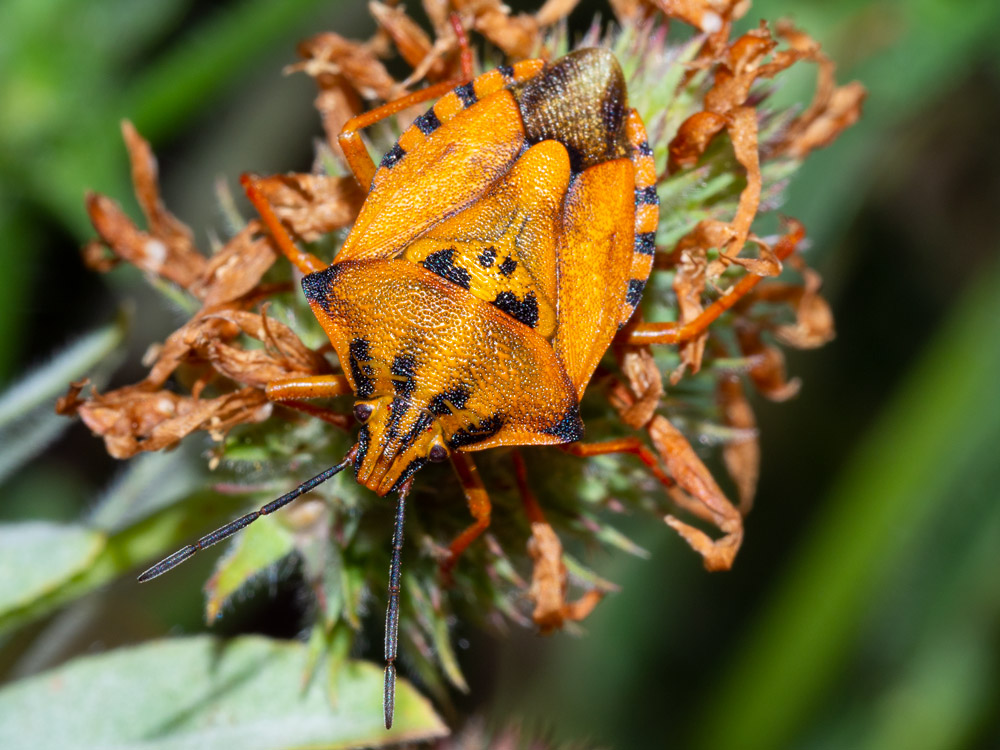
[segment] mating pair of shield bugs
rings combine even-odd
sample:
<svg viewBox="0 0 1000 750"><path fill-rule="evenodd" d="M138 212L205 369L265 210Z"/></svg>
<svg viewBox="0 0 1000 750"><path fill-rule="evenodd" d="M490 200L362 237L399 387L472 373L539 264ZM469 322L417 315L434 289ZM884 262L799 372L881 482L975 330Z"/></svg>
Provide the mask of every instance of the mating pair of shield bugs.
<svg viewBox="0 0 1000 750"><path fill-rule="evenodd" d="M579 456L623 451L649 456L637 437L586 445L579 404L597 367L612 343L679 343L697 336L749 288L742 282L685 326L630 324L653 266L659 206L654 160L642 120L629 105L624 77L613 55L602 48L578 50L552 63L532 59L502 66L474 78L433 86L349 120L339 138L344 154L367 197L339 255L328 265L297 246L251 176L242 182L277 247L304 275L301 288L341 362L341 372L269 382L266 395L275 402L353 394L356 398L353 414L359 426L356 441L341 462L283 496L209 534L147 570L139 580L148 581L350 467L360 483L380 496L397 494L385 637L385 724L392 723L399 615L400 566L406 498L418 471L428 462L452 462L475 520L451 542L446 568L490 525L490 499L470 454L495 447L558 445ZM360 130L401 110L437 98L375 166L359 136Z"/></svg>

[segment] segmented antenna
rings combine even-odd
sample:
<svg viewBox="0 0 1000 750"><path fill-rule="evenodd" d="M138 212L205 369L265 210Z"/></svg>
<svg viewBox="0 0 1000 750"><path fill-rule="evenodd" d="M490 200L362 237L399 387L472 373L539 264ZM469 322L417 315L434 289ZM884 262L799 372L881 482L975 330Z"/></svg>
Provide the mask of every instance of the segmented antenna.
<svg viewBox="0 0 1000 750"><path fill-rule="evenodd" d="M328 480L348 466L353 460L358 446L354 446L340 463L307 480L288 493L263 506L258 510L245 515L207 534L194 543L181 549L149 568L138 577L138 582L146 582L163 574L185 561L198 552L219 542L234 534L262 516L268 515L290 503L302 495Z"/></svg>
<svg viewBox="0 0 1000 750"><path fill-rule="evenodd" d="M400 578L401 570L401 552L403 547L404 535L403 531L406 499L413 480L408 480L401 488L399 492L395 518L392 542L392 553L389 574L388 597L385 630L385 652L384 697L383 703L385 728L390 729L393 721L396 673L395 662L397 656L398 638Z"/></svg>

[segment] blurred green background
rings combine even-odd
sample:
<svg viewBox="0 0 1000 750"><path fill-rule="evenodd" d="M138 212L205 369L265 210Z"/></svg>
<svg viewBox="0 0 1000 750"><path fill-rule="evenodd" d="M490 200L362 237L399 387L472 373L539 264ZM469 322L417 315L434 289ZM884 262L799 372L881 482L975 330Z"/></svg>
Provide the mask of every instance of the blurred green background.
<svg viewBox="0 0 1000 750"><path fill-rule="evenodd" d="M520 718L559 737L619 748L1000 748L1000 244L996 230L1000 201L1000 5L993 0L757 1L745 23L788 16L819 40L839 65L838 80L860 79L870 91L863 119L832 147L813 155L791 185L783 211L804 221L811 241L810 262L823 273L839 336L822 350L789 354L789 370L805 380L801 395L789 404L759 403L763 457L759 497L734 571L710 576L668 528L635 522L629 531L652 552L651 560L607 556L600 572L623 587L587 620L585 637L490 636L456 625L471 691L461 708L499 722ZM82 195L93 188L134 207L117 122L129 116L159 154L165 203L207 243L206 227L222 228L214 181L247 171L308 170L320 129L309 78L281 76L299 38L323 29L362 39L374 28L363 5L353 0L174 2L5 0L0 18L0 391L78 337L114 320L123 300L133 300L127 352L119 361L103 356L118 334L86 341L120 383L138 380L142 350L184 320L128 270L100 278L83 268L76 248L90 236ZM98 593L0 635L0 680L20 679L83 654L169 634L202 632L201 587L213 563L210 554L179 569L155 591L113 571ZM23 468L11 469L33 447L22 437L26 419L40 429L29 394L0 408L0 521L79 519L121 469L78 423ZM254 632L293 638L303 626L304 593L284 584L281 566L273 581L238 604L211 629L218 635ZM582 4L571 19L582 30L599 7ZM809 75L782 93L808 97Z"/></svg>

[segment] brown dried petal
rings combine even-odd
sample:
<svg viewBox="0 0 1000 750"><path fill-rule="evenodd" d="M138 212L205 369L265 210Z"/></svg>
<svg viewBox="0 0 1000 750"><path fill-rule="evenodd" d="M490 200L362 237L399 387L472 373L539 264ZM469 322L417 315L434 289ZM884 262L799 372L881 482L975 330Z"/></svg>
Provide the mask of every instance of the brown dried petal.
<svg viewBox="0 0 1000 750"><path fill-rule="evenodd" d="M695 319L703 310L701 298L706 282L705 272L707 266L705 256L707 249L711 244L703 246L699 242L710 242L709 237L715 234L713 227L717 227L718 223L701 222L691 233L680 241L678 246L686 245L687 249L682 250L673 282L673 289L676 295L678 304L678 324L683 325ZM699 372L708 335L703 335L683 343L677 348L682 363L671 373L670 382L674 386L686 371Z"/></svg>
<svg viewBox="0 0 1000 750"><path fill-rule="evenodd" d="M96 393L84 404L79 407L79 414L86 425L95 433L103 437L109 454L118 459L128 458L140 452L159 450L175 446L185 436L198 429L208 429L218 440L236 424L265 421L271 414L271 406L263 392L254 388L246 388L211 399L199 399L181 396L167 391L145 391L134 385L102 395Z"/></svg>
<svg viewBox="0 0 1000 750"><path fill-rule="evenodd" d="M722 28L725 15L732 4L729 0L654 0L654 4L668 17L678 19L693 26L706 33L715 33Z"/></svg>
<svg viewBox="0 0 1000 750"><path fill-rule="evenodd" d="M736 429L741 436L726 443L723 447L723 457L728 473L735 483L739 499L739 511L744 517L751 510L759 477L760 461L760 449L754 412L744 392L742 381L738 375L728 374L719 379L717 393L725 424Z"/></svg>
<svg viewBox="0 0 1000 750"><path fill-rule="evenodd" d="M763 59L777 46L763 22L761 27L748 32L734 41L729 47L725 56L725 61L716 68L713 87L704 96L704 107L706 111L726 115L732 110L743 105L748 98L751 87L758 77L758 70Z"/></svg>
<svg viewBox="0 0 1000 750"><path fill-rule="evenodd" d="M681 124L676 135L669 144L669 152L668 171L673 172L680 168L694 166L713 140L715 136L725 128L727 123L726 118L714 112L702 111L692 115Z"/></svg>
<svg viewBox="0 0 1000 750"><path fill-rule="evenodd" d="M215 313L210 317L226 320L239 327L242 332L265 343L274 361L281 362L286 375L309 374L320 374L330 372L330 366L324 357L306 346L290 327L264 314L254 313L242 310L229 309Z"/></svg>
<svg viewBox="0 0 1000 750"><path fill-rule="evenodd" d="M757 328L745 323L737 327L737 337L742 353L754 362L748 373L755 386L761 394L773 401L783 401L793 397L798 393L801 383L797 377L787 381L784 356L780 349L764 343Z"/></svg>
<svg viewBox="0 0 1000 750"><path fill-rule="evenodd" d="M580 0L547 0L538 10L535 14L535 20L542 28L554 25L568 16L578 4Z"/></svg>
<svg viewBox="0 0 1000 750"><path fill-rule="evenodd" d="M596 589L588 590L577 602L566 602L568 588L567 573L562 559L563 547L549 523L535 522L531 524L532 536L528 543L528 551L534 562L531 584L528 595L535 605L531 618L544 634L561 628L566 621L579 621L587 617L603 596L603 592Z"/></svg>
<svg viewBox="0 0 1000 750"><path fill-rule="evenodd" d="M161 387L180 364L190 358L195 358L200 350L204 350L210 341L231 340L239 334L239 327L220 317L195 317L171 334L156 353L156 360L144 382L145 389L150 390Z"/></svg>
<svg viewBox="0 0 1000 750"><path fill-rule="evenodd" d="M156 237L141 231L136 227L116 202L98 194L88 194L86 200L88 212L95 229L103 242L118 256L144 271L154 274L173 282L186 289L192 286L204 272L206 261L199 253L180 250Z"/></svg>
<svg viewBox="0 0 1000 750"><path fill-rule="evenodd" d="M431 39L421 27L409 17L402 7L386 5L380 2L370 2L368 7L373 17L382 29L391 37L396 49L411 68L415 67L431 52L432 46ZM439 75L444 73L444 63L439 63L433 72Z"/></svg>
<svg viewBox="0 0 1000 750"><path fill-rule="evenodd" d="M84 388L90 383L89 378L85 378L79 381L71 382L65 395L58 398L56 402L54 410L56 414L63 416L76 416L78 412L79 407L85 403L85 399L80 399L80 394Z"/></svg>
<svg viewBox="0 0 1000 750"><path fill-rule="evenodd" d="M190 290L202 300L205 307L212 307L236 300L253 290L278 257L270 240L262 238L254 239L257 224L253 223L246 227L229 241L210 259L201 279Z"/></svg>
<svg viewBox="0 0 1000 750"><path fill-rule="evenodd" d="M825 108L809 119L802 118L794 123L794 133L791 129L780 151L798 159L804 159L812 150L827 146L860 118L862 105L868 94L863 85L855 80L834 90L828 100Z"/></svg>
<svg viewBox="0 0 1000 750"><path fill-rule="evenodd" d="M538 23L533 17L523 14L511 16L508 8L497 0L487 0L476 13L473 28L502 50L508 57L518 59L528 58L537 53L541 46L542 33Z"/></svg>
<svg viewBox="0 0 1000 750"><path fill-rule="evenodd" d="M168 245L175 255L193 255L200 259L203 257L195 249L191 230L167 211L159 195L157 162L147 141L142 138L128 119L121 122L122 132L130 158L132 173L132 179L138 201L147 220L150 233Z"/></svg>
<svg viewBox="0 0 1000 750"><path fill-rule="evenodd" d="M762 186L762 177L759 163L756 110L748 107L738 107L729 113L728 129L736 158L746 171L747 183L740 196L736 215L732 222L734 236L726 250L726 256L732 259L739 255L749 235L751 225L758 211Z"/></svg>
<svg viewBox="0 0 1000 750"><path fill-rule="evenodd" d="M687 501L678 491L670 492L673 499L685 509L700 517L707 516L724 535L715 541L702 531L669 514L664 520L673 528L702 556L706 570L729 570L742 541L743 531L742 516L730 502L684 436L663 416L657 414L649 424L648 431L655 447L670 474L680 487L693 500Z"/></svg>
<svg viewBox="0 0 1000 750"><path fill-rule="evenodd" d="M311 242L332 231L350 225L357 216L365 197L364 192L353 177L336 177L308 174L274 175L258 179L256 184L278 216L293 232L307 242Z"/></svg>
<svg viewBox="0 0 1000 750"><path fill-rule="evenodd" d="M634 397L634 402L627 405L623 404L620 413L622 420L631 428L638 429L647 424L652 417L664 393L661 373L652 356L650 348L646 347L630 347L624 350L621 356L620 366L627 379Z"/></svg>
<svg viewBox="0 0 1000 750"><path fill-rule="evenodd" d="M366 98L388 100L394 98L399 92L397 83L367 44L346 39L333 32L322 32L299 43L298 52L306 61L287 67L287 71L303 71L316 79L321 88L325 88L325 76L342 76L352 87Z"/></svg>

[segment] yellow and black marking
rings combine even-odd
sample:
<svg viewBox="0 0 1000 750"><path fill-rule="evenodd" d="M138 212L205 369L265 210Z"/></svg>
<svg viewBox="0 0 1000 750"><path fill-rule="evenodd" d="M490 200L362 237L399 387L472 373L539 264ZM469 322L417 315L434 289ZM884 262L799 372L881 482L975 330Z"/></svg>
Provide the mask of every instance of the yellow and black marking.
<svg viewBox="0 0 1000 750"><path fill-rule="evenodd" d="M630 319L639 303L653 264L655 252L655 241L659 218L659 200L656 188L656 171L654 158L643 123L635 110L630 110L626 123L626 131L630 158L633 164L635 184L635 203L634 248L630 275L619 325L623 326Z"/></svg>
<svg viewBox="0 0 1000 750"><path fill-rule="evenodd" d="M378 169L391 169L441 126L482 99L506 87L520 83L537 75L543 68L544 62L540 60L528 60L516 63L512 66L504 65L480 75L468 83L457 87L437 101L428 111L415 119L413 125L404 131L396 143L382 158Z"/></svg>

